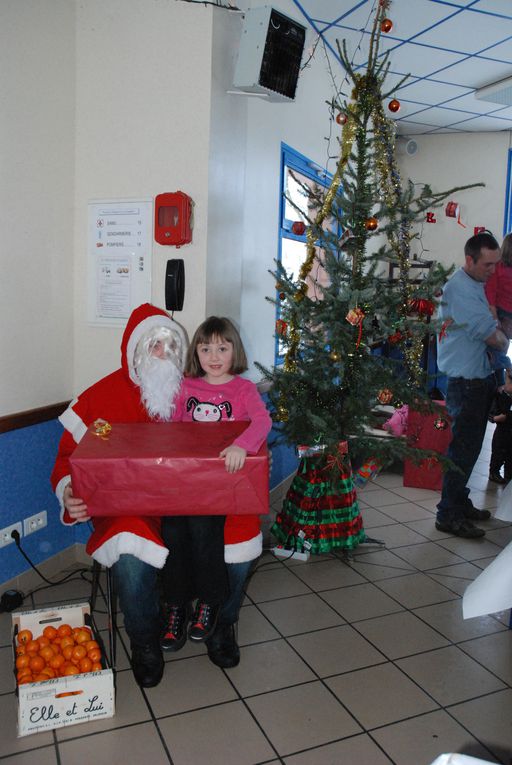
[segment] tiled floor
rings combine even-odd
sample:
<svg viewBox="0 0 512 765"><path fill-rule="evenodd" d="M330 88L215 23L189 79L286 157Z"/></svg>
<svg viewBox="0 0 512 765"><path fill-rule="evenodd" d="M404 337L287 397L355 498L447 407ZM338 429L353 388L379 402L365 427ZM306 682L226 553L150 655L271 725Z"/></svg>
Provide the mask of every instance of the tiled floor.
<svg viewBox="0 0 512 765"><path fill-rule="evenodd" d="M361 508L368 536L385 541L386 549L360 546L351 560L326 555L312 558L308 563L276 561L267 552L251 580L239 624L242 659L239 667L224 672L210 663L203 648L189 645L167 660L164 678L158 688L141 691L134 682L125 649L126 637L121 627L117 679L117 713L112 719L16 739L15 698L12 692L11 655L8 643L9 615L1 614L0 757L5 765L112 764L239 765L282 763L289 765L429 765L440 753L459 752L491 762L512 764L512 630L508 630L509 612L463 621L460 600L465 588L512 538L512 527L495 520L482 524L489 532L484 540L464 541L435 531L433 512L439 495L431 491L403 488L401 476L388 472L361 492ZM487 482L489 439L472 476L472 497L478 507L495 508L501 489ZM89 584L76 581L36 595L36 604L89 596ZM100 626L105 627L105 616L99 615Z"/></svg>

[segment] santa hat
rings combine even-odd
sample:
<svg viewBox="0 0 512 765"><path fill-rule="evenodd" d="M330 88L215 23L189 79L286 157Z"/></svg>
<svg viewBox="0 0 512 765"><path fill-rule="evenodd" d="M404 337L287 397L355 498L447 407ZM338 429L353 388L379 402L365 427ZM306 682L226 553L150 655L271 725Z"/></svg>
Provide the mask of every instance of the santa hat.
<svg viewBox="0 0 512 765"><path fill-rule="evenodd" d="M138 307L131 314L124 331L121 346L122 367L133 383L139 385L139 380L133 365L135 350L140 339L150 330L160 328L165 328L171 331L176 342L176 354L179 358L180 372L183 368L187 344L185 330L163 310L146 302Z"/></svg>

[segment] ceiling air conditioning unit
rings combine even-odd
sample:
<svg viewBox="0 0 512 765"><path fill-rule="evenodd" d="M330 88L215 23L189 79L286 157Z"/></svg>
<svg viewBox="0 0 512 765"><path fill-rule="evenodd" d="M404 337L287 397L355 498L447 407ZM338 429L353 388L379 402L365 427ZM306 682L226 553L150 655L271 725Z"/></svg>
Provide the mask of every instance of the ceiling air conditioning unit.
<svg viewBox="0 0 512 765"><path fill-rule="evenodd" d="M245 17L234 77L234 86L238 91L265 96L271 101L294 101L307 29L304 26L270 6L248 9Z"/></svg>
<svg viewBox="0 0 512 765"><path fill-rule="evenodd" d="M480 100L511 106L512 104L512 77L509 77L480 88L475 91L475 97Z"/></svg>

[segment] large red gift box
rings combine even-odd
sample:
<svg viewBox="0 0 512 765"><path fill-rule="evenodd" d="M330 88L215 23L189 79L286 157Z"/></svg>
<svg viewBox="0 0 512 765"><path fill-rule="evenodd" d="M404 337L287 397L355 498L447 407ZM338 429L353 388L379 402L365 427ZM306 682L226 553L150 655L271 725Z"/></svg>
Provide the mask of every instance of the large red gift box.
<svg viewBox="0 0 512 765"><path fill-rule="evenodd" d="M409 408L407 427L407 438L410 445L419 448L433 450L442 455L446 455L452 436L449 418L448 414L442 411L440 413L422 414ZM403 485L407 487L425 488L438 491L442 490L443 473L439 462L434 458L426 458L416 465L410 460L404 460L404 470ZM441 408L445 407L445 401L438 401L437 403Z"/></svg>
<svg viewBox="0 0 512 765"><path fill-rule="evenodd" d="M234 439L247 427L247 422L230 422L226 423L155 423L113 424L110 432L104 436L96 435L93 428L87 432L70 457L73 494L85 500L90 516L111 515L184 515L267 514L269 509L268 455L265 443L257 454L247 456L244 467L236 473L227 473L223 459L218 457L221 450L233 443Z"/></svg>

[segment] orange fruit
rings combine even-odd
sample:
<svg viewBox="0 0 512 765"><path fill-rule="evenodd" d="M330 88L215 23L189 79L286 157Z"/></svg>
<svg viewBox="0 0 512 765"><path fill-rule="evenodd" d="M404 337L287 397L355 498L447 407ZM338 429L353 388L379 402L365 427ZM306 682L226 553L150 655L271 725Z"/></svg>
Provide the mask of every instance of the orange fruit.
<svg viewBox="0 0 512 765"><path fill-rule="evenodd" d="M65 650L63 649L68 646L72 646L76 645L74 639L70 636L64 636L66 637L62 637L60 645L61 650Z"/></svg>
<svg viewBox="0 0 512 765"><path fill-rule="evenodd" d="M98 662L92 662L92 666L91 671L95 672L96 671L101 671L103 668L101 662L97 661Z"/></svg>
<svg viewBox="0 0 512 765"><path fill-rule="evenodd" d="M80 673L79 668L72 664L70 664L65 667L63 671L63 676L68 676L78 674Z"/></svg>
<svg viewBox="0 0 512 765"><path fill-rule="evenodd" d="M62 651L62 656L63 656L65 660L69 662L71 660L74 647L75 646L66 646Z"/></svg>
<svg viewBox="0 0 512 765"><path fill-rule="evenodd" d="M40 650L39 655L44 659L46 663L49 663L50 661L54 656L55 655L53 650L51 646L47 645L49 646L45 646Z"/></svg>
<svg viewBox="0 0 512 765"><path fill-rule="evenodd" d="M83 644L84 645L88 653L91 649L99 648L99 643L95 640L90 640Z"/></svg>
<svg viewBox="0 0 512 765"><path fill-rule="evenodd" d="M34 675L33 680L35 682L46 681L50 679L47 674L39 673L38 674Z"/></svg>
<svg viewBox="0 0 512 765"><path fill-rule="evenodd" d="M75 638L75 642L76 644L80 644L85 643L90 641L90 634L84 629L80 629L82 630L77 631L74 637Z"/></svg>
<svg viewBox="0 0 512 765"><path fill-rule="evenodd" d="M28 653L32 653L32 654L40 652L39 651L39 643L35 640L31 640L25 643L25 648Z"/></svg>
<svg viewBox="0 0 512 765"><path fill-rule="evenodd" d="M31 658L29 655L25 654L24 655L20 655L16 660L15 665L18 670L29 667L29 663Z"/></svg>
<svg viewBox="0 0 512 765"><path fill-rule="evenodd" d="M45 661L41 656L37 655L33 655L29 661L29 665L33 672L38 673L43 669L45 665Z"/></svg>
<svg viewBox="0 0 512 765"><path fill-rule="evenodd" d="M25 675L20 678L19 677L18 684L20 685L33 682L33 678L32 675Z"/></svg>
<svg viewBox="0 0 512 765"><path fill-rule="evenodd" d="M50 644L50 640L46 637L42 635L38 637L37 636L36 640L41 648L49 645Z"/></svg>
<svg viewBox="0 0 512 765"><path fill-rule="evenodd" d="M91 649L87 654L88 658L90 658L92 662L99 662L101 659L101 650L98 648L94 648L96 649Z"/></svg>
<svg viewBox="0 0 512 765"><path fill-rule="evenodd" d="M59 626L57 630L58 634L58 636L62 638L64 637L71 636L72 634L72 629L70 625L65 623Z"/></svg>
<svg viewBox="0 0 512 765"><path fill-rule="evenodd" d="M91 671L92 669L93 664L91 660L87 657L85 657L80 660L79 665L78 665L81 673L87 673Z"/></svg>
<svg viewBox="0 0 512 765"><path fill-rule="evenodd" d="M28 667L24 667L24 668L19 669L17 673L17 678L19 679L24 676L32 674L32 670Z"/></svg>
<svg viewBox="0 0 512 765"><path fill-rule="evenodd" d="M18 656L26 654L26 648L25 644L21 644L16 647L16 655Z"/></svg>
<svg viewBox="0 0 512 765"><path fill-rule="evenodd" d="M58 634L57 630L54 626L48 625L43 629L43 636L44 636L49 639L48 640L52 641L56 638Z"/></svg>
<svg viewBox="0 0 512 765"><path fill-rule="evenodd" d="M87 652L85 647L82 645L75 645L72 652L72 660L79 660L79 661L87 656Z"/></svg>
<svg viewBox="0 0 512 765"><path fill-rule="evenodd" d="M54 656L49 660L49 666L55 670L59 670L65 662L66 661L65 657L61 654L58 654Z"/></svg>
<svg viewBox="0 0 512 765"><path fill-rule="evenodd" d="M54 678L56 675L56 671L55 673L54 669L47 665L42 669L40 674L44 674L45 675L50 679L50 678Z"/></svg>
<svg viewBox="0 0 512 765"><path fill-rule="evenodd" d="M18 644L25 644L32 640L33 636L31 631L27 629L23 629L25 630L21 630L18 634L17 641L18 639Z"/></svg>

